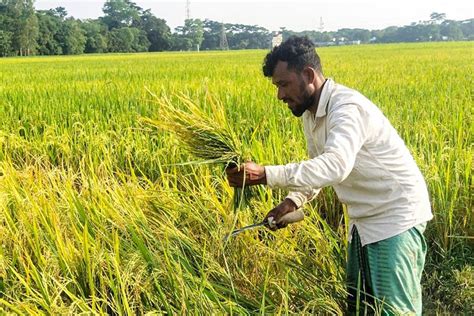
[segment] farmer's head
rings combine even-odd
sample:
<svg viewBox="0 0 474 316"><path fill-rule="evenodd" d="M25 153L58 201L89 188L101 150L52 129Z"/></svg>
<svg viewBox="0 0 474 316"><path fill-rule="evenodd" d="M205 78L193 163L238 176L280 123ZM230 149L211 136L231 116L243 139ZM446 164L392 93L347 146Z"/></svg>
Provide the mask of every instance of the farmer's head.
<svg viewBox="0 0 474 316"><path fill-rule="evenodd" d="M322 69L319 56L316 53L314 44L306 37L300 37L292 36L280 45L273 48L271 52L265 57L263 68L263 72L266 77L271 77L278 90L277 98L286 103L294 115L299 117L310 107L314 104L316 96L317 87L315 78L322 78Z"/></svg>

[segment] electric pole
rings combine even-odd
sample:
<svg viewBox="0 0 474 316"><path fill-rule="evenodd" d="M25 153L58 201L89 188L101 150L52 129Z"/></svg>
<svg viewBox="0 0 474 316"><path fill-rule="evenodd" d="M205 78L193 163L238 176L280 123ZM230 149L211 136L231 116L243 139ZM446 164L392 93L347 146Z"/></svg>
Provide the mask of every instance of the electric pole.
<svg viewBox="0 0 474 316"><path fill-rule="evenodd" d="M190 0L186 0L186 19L189 20L190 18Z"/></svg>
<svg viewBox="0 0 474 316"><path fill-rule="evenodd" d="M321 32L321 34L324 30L324 24L323 19L324 18L320 17L320 24L318 28L319 32Z"/></svg>
<svg viewBox="0 0 474 316"><path fill-rule="evenodd" d="M221 27L220 42L220 49L223 50L229 50L228 42L227 40L224 23L221 23Z"/></svg>

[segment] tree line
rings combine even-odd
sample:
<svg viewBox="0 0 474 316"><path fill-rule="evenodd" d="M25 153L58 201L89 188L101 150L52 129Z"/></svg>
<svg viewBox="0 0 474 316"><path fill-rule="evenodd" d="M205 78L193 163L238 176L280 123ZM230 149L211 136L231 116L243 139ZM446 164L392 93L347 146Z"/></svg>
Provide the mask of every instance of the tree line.
<svg viewBox="0 0 474 316"><path fill-rule="evenodd" d="M314 41L321 44L340 44L349 43L357 41L361 43L386 43L409 42L449 41L458 41L465 40L470 41L474 40L474 19L470 19L459 21L446 19L446 14L433 12L430 16L429 20L414 22L409 25L401 27L392 26L381 30L354 29L346 28L340 29L335 32L319 32L315 31L293 32L282 29L284 37L292 35L306 35Z"/></svg>
<svg viewBox="0 0 474 316"><path fill-rule="evenodd" d="M63 6L47 10L35 10L34 0L0 0L0 56L59 55L90 53L125 52L149 52L174 50L181 51L195 50L240 49L265 49L270 48L272 37L276 34L260 26L252 25L222 23L206 19L186 19L183 25L171 30L164 19L155 16L150 9L144 9L129 0L106 0L103 6L104 15L96 19L77 19L70 17ZM282 28L280 31L285 38L291 35L306 35L321 45L342 44L357 40L361 43L378 43L453 40L474 40L474 19L462 21L447 20L445 14L433 13L428 21L423 21L402 27L391 27L381 30L371 31L363 29L341 29L335 32L321 32L315 31L295 32Z"/></svg>

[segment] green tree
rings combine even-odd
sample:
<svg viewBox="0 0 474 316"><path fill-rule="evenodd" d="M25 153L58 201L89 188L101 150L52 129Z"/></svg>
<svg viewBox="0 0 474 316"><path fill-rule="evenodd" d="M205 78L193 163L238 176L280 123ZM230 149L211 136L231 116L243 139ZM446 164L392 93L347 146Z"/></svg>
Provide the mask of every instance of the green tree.
<svg viewBox="0 0 474 316"><path fill-rule="evenodd" d="M97 20L90 19L81 23L81 28L83 29L86 40L84 52L89 53L102 53L107 51L107 31L106 27Z"/></svg>
<svg viewBox="0 0 474 316"><path fill-rule="evenodd" d="M241 49L266 48L270 47L271 40L272 36L270 32L265 28L253 25L233 24L222 24L222 23L210 20L205 20L203 24L203 29L204 31L202 45L202 49L220 49L220 39L223 25L226 33L227 40L230 48L233 49Z"/></svg>
<svg viewBox="0 0 474 316"><path fill-rule="evenodd" d="M147 38L150 44L149 51L163 51L169 49L171 45L171 32L169 27L164 19L160 19L153 15L149 9L144 11L136 21L132 25L136 27L145 32Z"/></svg>
<svg viewBox="0 0 474 316"><path fill-rule="evenodd" d="M29 55L35 52L36 45L36 40L38 36L38 22L33 4L34 4L34 0L0 0L1 9L0 10L5 15L7 23L2 30L12 33L11 40L11 45L12 49L16 54L23 55Z"/></svg>
<svg viewBox="0 0 474 316"><path fill-rule="evenodd" d="M434 12L430 14L430 21L428 21L432 24L441 24L446 18L446 14L444 13L440 13Z"/></svg>
<svg viewBox="0 0 474 316"><path fill-rule="evenodd" d="M61 43L59 43L57 39L59 30L60 32L63 17L54 10L45 10L43 11L37 11L37 15L39 30L37 41L37 52L41 55L58 55L62 54L62 48Z"/></svg>
<svg viewBox="0 0 474 316"><path fill-rule="evenodd" d="M185 19L185 26L180 26L175 29L177 34L174 39L174 50L185 50L198 49L202 43L204 38L204 29L203 22L199 19ZM190 47L186 46L190 45Z"/></svg>
<svg viewBox="0 0 474 316"><path fill-rule="evenodd" d="M147 37L147 35L144 31L137 28L130 28L132 32L133 36L132 49L132 51L137 52L144 52L148 51L150 46L150 42Z"/></svg>
<svg viewBox="0 0 474 316"><path fill-rule="evenodd" d="M222 30L222 23L206 19L203 23L203 31L204 29L203 38L203 42L201 43L202 47L200 47L204 50L214 50L219 49L220 43L220 38ZM224 27L225 29L225 24Z"/></svg>
<svg viewBox="0 0 474 316"><path fill-rule="evenodd" d="M463 34L463 38L467 39L468 40L474 40L474 18L470 19L464 20L463 21L459 21L460 24L459 25Z"/></svg>
<svg viewBox="0 0 474 316"><path fill-rule="evenodd" d="M108 50L111 52L140 52L147 51L150 44L144 32L136 28L130 27L121 27L123 28L113 29L108 35L108 44L109 42Z"/></svg>
<svg viewBox="0 0 474 316"><path fill-rule="evenodd" d="M139 15L142 10L140 7L136 6L136 4L128 0L107 0L103 7L103 11L105 15L102 19L103 23L111 30L124 27L131 26L134 21L139 19Z"/></svg>
<svg viewBox="0 0 474 316"><path fill-rule="evenodd" d="M226 29L231 33L227 36L230 49L245 49L266 48L270 47L271 39L272 37L269 31L265 28L254 25L233 24L229 24Z"/></svg>
<svg viewBox="0 0 474 316"><path fill-rule="evenodd" d="M338 30L335 35L337 37L343 37L350 41L360 41L365 43L369 42L371 36L370 35L370 31L365 29L352 29L344 28Z"/></svg>
<svg viewBox="0 0 474 316"><path fill-rule="evenodd" d="M133 32L127 27L120 28L116 28L108 33L108 52L131 52L132 50L131 44L133 40Z"/></svg>
<svg viewBox="0 0 474 316"><path fill-rule="evenodd" d="M62 20L61 26L57 33L56 32L55 38L58 42L62 49L62 54L68 55L71 54L82 54L84 51L86 42L86 38L83 31L80 26L79 21L71 17L66 19Z"/></svg>
<svg viewBox="0 0 474 316"><path fill-rule="evenodd" d="M193 43L191 39L182 34L176 33L172 35L172 40L171 42L172 46L172 50L181 51L188 51L192 49L193 45Z"/></svg>
<svg viewBox="0 0 474 316"><path fill-rule="evenodd" d="M11 51L11 43L12 33L7 31L0 30L0 56L5 57L3 56L8 56Z"/></svg>
<svg viewBox="0 0 474 316"><path fill-rule="evenodd" d="M11 24L13 20L7 15L8 11L7 10L7 6L0 1L0 56L7 56L13 53L12 42L13 33L10 29Z"/></svg>
<svg viewBox="0 0 474 316"><path fill-rule="evenodd" d="M441 36L445 36L449 40L462 40L463 38L463 33L461 28L458 22L451 20L444 20L440 26L440 32Z"/></svg>

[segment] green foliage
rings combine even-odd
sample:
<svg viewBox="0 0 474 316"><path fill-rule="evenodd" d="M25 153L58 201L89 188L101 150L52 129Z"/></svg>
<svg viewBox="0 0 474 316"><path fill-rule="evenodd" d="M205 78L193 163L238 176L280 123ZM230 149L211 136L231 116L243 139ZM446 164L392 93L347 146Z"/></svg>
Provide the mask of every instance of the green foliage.
<svg viewBox="0 0 474 316"><path fill-rule="evenodd" d="M182 34L176 33L178 34L173 34L171 40L171 46L172 50L177 51L189 51L193 49L193 40L190 38Z"/></svg>
<svg viewBox="0 0 474 316"><path fill-rule="evenodd" d="M472 265L467 265L457 268L449 260L445 260L442 265L437 266L425 280L425 314L434 314L438 311L442 311L446 314L470 314L474 307L474 273Z"/></svg>
<svg viewBox="0 0 474 316"><path fill-rule="evenodd" d="M87 40L82 29L80 28L80 24L72 18L68 18L61 25L61 27L57 35L58 41L61 45L63 54L70 55L80 54L84 52L85 45Z"/></svg>
<svg viewBox="0 0 474 316"><path fill-rule="evenodd" d="M282 31L284 39L293 35L303 35L307 36L314 41L323 45L332 45L348 43L352 41L359 41L362 43L381 43L414 42L444 41L467 40L472 40L474 35L474 29L472 26L474 19L468 19L463 21L443 20L437 15L434 20L415 22L405 26L400 27L392 26L380 30L352 29L344 28L334 32L325 32L311 31L295 32L283 29Z"/></svg>
<svg viewBox="0 0 474 316"><path fill-rule="evenodd" d="M141 8L137 7L134 3L128 0L107 0L103 7L104 17L102 17L102 20L109 30L131 26L133 21L138 19Z"/></svg>
<svg viewBox="0 0 474 316"><path fill-rule="evenodd" d="M224 23L224 24L210 20L205 20L203 24L204 30L204 34L202 46L202 50L216 50L220 49L220 39L222 31L222 27L224 27L228 43L230 49L256 49L261 48L265 49L270 47L272 35L267 29L253 25L234 24Z"/></svg>
<svg viewBox="0 0 474 316"><path fill-rule="evenodd" d="M62 22L61 17L57 16L51 11L38 11L37 15L39 27L38 46L37 50L38 54L43 55L59 55L63 53L62 47L58 41L58 38Z"/></svg>
<svg viewBox="0 0 474 316"><path fill-rule="evenodd" d="M173 46L173 50L197 50L203 42L204 37L204 33L203 22L199 19L185 19L185 25L176 28L176 33L174 37Z"/></svg>
<svg viewBox="0 0 474 316"><path fill-rule="evenodd" d="M0 13L1 17L0 20L3 31L7 31L11 33L11 49L15 54L24 55L29 55L35 53L36 44L36 40L38 36L38 21L35 13L33 0L2 0L0 4Z"/></svg>
<svg viewBox="0 0 474 316"><path fill-rule="evenodd" d="M106 31L103 25L99 21L95 20L87 20L81 23L81 27L84 31L85 37L86 35L86 40L84 52L87 53L102 53L107 51L107 42Z"/></svg>
<svg viewBox="0 0 474 316"><path fill-rule="evenodd" d="M124 27L115 29L108 33L108 50L111 52L138 52L147 51L148 47L150 44L144 33L140 30L136 28L128 27Z"/></svg>
<svg viewBox="0 0 474 316"><path fill-rule="evenodd" d="M150 43L149 51L162 51L170 49L171 32L165 20L155 17L150 11L146 9L140 17L140 21L138 23L138 27L143 30L144 30Z"/></svg>
<svg viewBox="0 0 474 316"><path fill-rule="evenodd" d="M7 31L0 30L0 56L6 56L10 53L11 49L11 43L12 33Z"/></svg>

